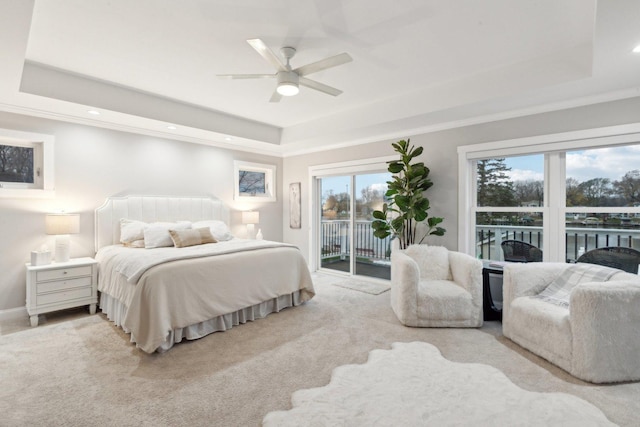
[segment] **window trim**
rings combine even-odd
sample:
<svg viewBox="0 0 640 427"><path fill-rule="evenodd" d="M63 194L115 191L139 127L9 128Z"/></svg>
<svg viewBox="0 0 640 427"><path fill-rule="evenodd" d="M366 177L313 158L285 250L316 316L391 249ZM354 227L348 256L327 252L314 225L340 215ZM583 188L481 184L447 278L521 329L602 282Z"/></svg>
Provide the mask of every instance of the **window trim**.
<svg viewBox="0 0 640 427"><path fill-rule="evenodd" d="M562 261L564 257L564 240L557 236L564 236L565 226L564 221L551 221L552 216L564 217L567 211L576 212L582 209L592 212L640 212L640 208L623 207L619 208L565 208L565 186L551 185L552 182L564 182L566 174L565 151L627 145L640 143L640 123L632 124L590 129L468 145L458 147L458 168L459 172L458 191L458 251L475 256L475 213L483 208L476 207L475 182L475 171L473 167L476 161L480 159L535 154L545 154L545 194L543 216L544 261ZM508 207L504 208L486 207L492 211L506 210L513 211L532 208Z"/></svg>
<svg viewBox="0 0 640 427"><path fill-rule="evenodd" d="M351 175L365 173L388 172L388 162L396 160L398 156L384 156L373 158L363 159L310 166L308 167L309 189L308 189L310 196L308 204L309 210L309 240L309 266L312 272L320 269L320 254L318 250L318 243L320 239L320 223L321 219L320 210L318 206L320 198L320 178L343 175ZM352 197L351 203L352 203L351 209L353 212L355 202ZM353 188L353 181L350 186ZM353 225L351 229L353 233Z"/></svg>
<svg viewBox="0 0 640 427"><path fill-rule="evenodd" d="M30 147L34 147L34 170L39 168L41 171L41 177L34 179L34 184L20 185L19 183L0 186L0 198L47 197L47 198L55 196L54 171L54 155L55 137L52 135L18 131L0 128L0 143L3 142L9 145L14 145Z"/></svg>

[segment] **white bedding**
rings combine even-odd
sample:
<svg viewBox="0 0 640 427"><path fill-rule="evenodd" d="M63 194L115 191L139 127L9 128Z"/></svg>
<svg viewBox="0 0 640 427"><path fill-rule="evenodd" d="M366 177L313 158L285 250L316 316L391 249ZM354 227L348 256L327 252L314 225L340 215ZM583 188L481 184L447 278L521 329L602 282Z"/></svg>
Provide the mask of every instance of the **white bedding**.
<svg viewBox="0 0 640 427"><path fill-rule="evenodd" d="M98 251L96 258L99 263L99 290L116 300L123 306L117 309L126 311L120 316L123 329L131 332L131 339L145 352L152 352L161 347L167 348L167 342L178 330L271 301L277 301L290 294L292 305L306 302L315 295L310 274L305 261L298 249L292 246L274 242L236 239L230 241L184 248L135 249L116 245L105 246Z"/></svg>

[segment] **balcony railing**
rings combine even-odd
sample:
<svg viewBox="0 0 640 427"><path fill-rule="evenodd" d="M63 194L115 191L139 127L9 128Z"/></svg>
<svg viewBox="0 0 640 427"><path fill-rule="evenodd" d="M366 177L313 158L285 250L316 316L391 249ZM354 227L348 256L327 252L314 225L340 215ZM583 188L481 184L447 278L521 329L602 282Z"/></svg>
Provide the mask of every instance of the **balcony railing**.
<svg viewBox="0 0 640 427"><path fill-rule="evenodd" d="M390 260L390 238L382 239L376 238L373 234L372 221L362 220L356 220L354 226L354 236L355 256L369 259L386 261ZM349 220L328 220L322 222L321 240L322 256L323 259L339 256L342 257L350 255L351 251L349 236Z"/></svg>
<svg viewBox="0 0 640 427"><path fill-rule="evenodd" d="M581 250L588 251L596 248L610 246L620 246L638 249L640 245L640 230L601 228L567 227L565 235L566 253L566 260L571 261L577 259ZM535 226L476 225L477 235L476 243L477 247L477 255L480 259L491 260L502 260L503 256L501 248L501 242L508 239L524 241L542 249L543 245L542 227Z"/></svg>
<svg viewBox="0 0 640 427"><path fill-rule="evenodd" d="M565 235L566 253L566 260L571 261L577 259L581 248L585 251L601 247L612 246L621 246L640 249L640 229L628 229L567 227ZM501 242L510 239L524 241L542 249L543 245L543 238L542 227L535 226L477 225L477 255L480 259L489 260L503 260ZM356 220L354 232L355 256L373 260L390 261L391 238L379 239L373 236L372 221ZM321 244L322 252L322 259L337 257L345 257L351 255L351 249L349 239L349 220L327 220L322 222Z"/></svg>

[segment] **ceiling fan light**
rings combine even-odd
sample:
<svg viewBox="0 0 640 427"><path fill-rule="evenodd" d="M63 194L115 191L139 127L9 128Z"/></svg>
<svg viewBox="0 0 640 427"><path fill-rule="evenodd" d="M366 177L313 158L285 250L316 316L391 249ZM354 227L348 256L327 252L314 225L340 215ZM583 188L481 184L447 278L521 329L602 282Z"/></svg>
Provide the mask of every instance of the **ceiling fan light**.
<svg viewBox="0 0 640 427"><path fill-rule="evenodd" d="M280 95L285 96L293 96L298 94L299 92L299 88L296 84L288 82L281 82L283 83L279 83L277 87L277 91Z"/></svg>

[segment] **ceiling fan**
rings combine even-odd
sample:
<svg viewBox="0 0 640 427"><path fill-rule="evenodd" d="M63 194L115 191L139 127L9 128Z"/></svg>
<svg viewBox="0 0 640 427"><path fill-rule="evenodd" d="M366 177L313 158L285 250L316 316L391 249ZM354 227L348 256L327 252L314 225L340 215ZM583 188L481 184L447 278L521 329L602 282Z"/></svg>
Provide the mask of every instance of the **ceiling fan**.
<svg viewBox="0 0 640 427"><path fill-rule="evenodd" d="M300 85L308 87L333 96L341 95L342 91L314 80L309 79L304 76L353 61L348 53L343 53L312 63L293 69L290 64L290 60L296 54L296 49L292 47L285 47L281 48L282 55L286 61L286 65L270 50L261 39L250 39L246 41L266 60L274 66L277 70L276 74L233 74L217 75L219 78L236 79L277 78L277 86L269 102L279 102L283 96L292 96L298 94Z"/></svg>

